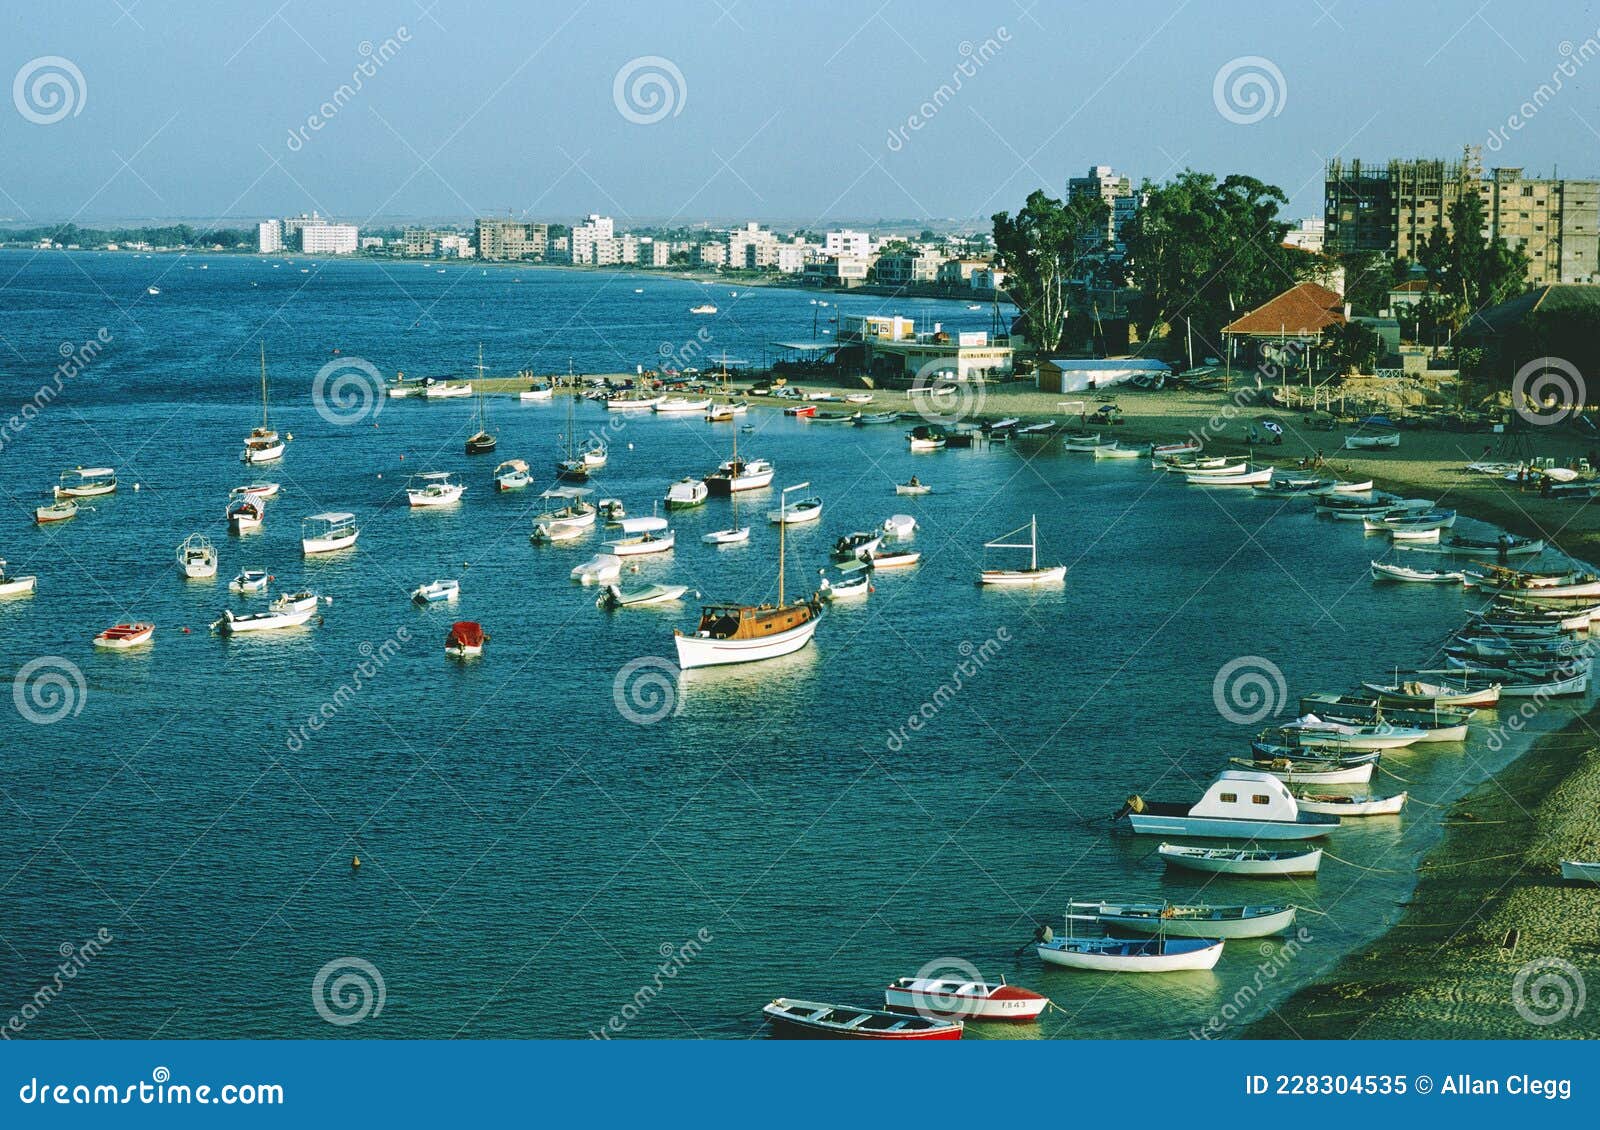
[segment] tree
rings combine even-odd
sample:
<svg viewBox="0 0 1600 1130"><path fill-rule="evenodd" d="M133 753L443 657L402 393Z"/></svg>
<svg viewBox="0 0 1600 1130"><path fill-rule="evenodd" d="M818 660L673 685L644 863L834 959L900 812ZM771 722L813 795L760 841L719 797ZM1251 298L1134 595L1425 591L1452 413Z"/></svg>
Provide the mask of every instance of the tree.
<svg viewBox="0 0 1600 1130"><path fill-rule="evenodd" d="M1022 331L1040 356L1056 351L1064 333L1065 287L1079 261L1081 242L1094 231L1103 232L1109 214L1106 202L1098 196L1079 196L1064 203L1036 189L1014 216L1001 211L992 216L996 266L1006 272L1008 294L1021 313Z"/></svg>
<svg viewBox="0 0 1600 1130"><path fill-rule="evenodd" d="M1339 254L1328 257L1344 271L1345 297L1356 313L1367 316L1376 316L1387 304L1389 291L1410 277L1410 264L1408 260L1392 258L1385 253L1368 251Z"/></svg>
<svg viewBox="0 0 1600 1130"><path fill-rule="evenodd" d="M1348 322L1326 326L1321 337L1321 346L1324 357L1343 373L1348 374L1372 370L1376 365L1381 347L1381 341L1377 333L1368 327L1356 322Z"/></svg>
<svg viewBox="0 0 1600 1130"><path fill-rule="evenodd" d="M1510 248L1502 239L1486 237L1482 200L1476 192L1469 192L1449 206L1450 231L1439 223L1419 250L1418 259L1426 273L1431 293L1419 315L1424 322L1455 334L1475 312L1502 302L1524 291L1529 260L1523 250Z"/></svg>

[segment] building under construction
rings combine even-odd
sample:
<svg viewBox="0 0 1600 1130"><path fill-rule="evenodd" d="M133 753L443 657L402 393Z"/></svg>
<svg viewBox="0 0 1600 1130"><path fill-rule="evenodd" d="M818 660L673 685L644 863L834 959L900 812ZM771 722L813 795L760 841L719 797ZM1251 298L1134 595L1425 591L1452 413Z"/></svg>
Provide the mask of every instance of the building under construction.
<svg viewBox="0 0 1600 1130"><path fill-rule="evenodd" d="M1325 179L1325 246L1329 252L1380 252L1411 261L1438 225L1449 229L1449 209L1466 192L1478 193L1482 172L1476 148L1469 148L1461 162L1426 159L1392 160L1378 166L1334 158L1328 162Z"/></svg>

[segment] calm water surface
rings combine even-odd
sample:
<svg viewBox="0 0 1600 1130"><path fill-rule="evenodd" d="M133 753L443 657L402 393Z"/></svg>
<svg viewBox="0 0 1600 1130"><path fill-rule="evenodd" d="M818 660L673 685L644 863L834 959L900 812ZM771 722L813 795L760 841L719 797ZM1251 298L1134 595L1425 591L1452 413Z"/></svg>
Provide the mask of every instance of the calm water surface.
<svg viewBox="0 0 1600 1130"><path fill-rule="evenodd" d="M1371 585L1365 567L1382 549L1350 526L1236 492L1190 490L1135 463L1010 448L911 456L897 430L804 424L762 411L740 444L826 499L825 519L790 539L790 591L809 586L836 535L912 511L921 566L881 577L870 600L830 611L811 650L767 665L686 674L657 710L651 658L672 656L671 629L692 624L693 606L603 614L567 572L599 546L531 547L527 536L538 490L497 496L488 481L496 457L465 458L471 403L394 402L360 426L330 425L312 406L311 377L336 348L409 373L469 371L481 340L491 369L610 371L649 363L690 341L758 361L767 342L810 337L814 307L800 291L715 289L716 319L686 315L708 292L692 283L550 271L295 263L229 258L0 253L0 381L10 415L54 369L60 344L109 331L105 352L0 453L0 556L41 580L36 598L0 604L0 666L14 677L43 656L82 672L61 720L32 725L10 701L0 711L0 1023L52 978L60 948L109 929L115 940L25 1029L28 1036L581 1037L617 1018L622 1036L744 1038L761 1032L759 1006L778 994L870 1004L890 978L962 963L1042 989L1062 1007L1040 1025L981 1036L1182 1036L1220 1012L1246 984L1264 988L1238 1015L1250 1019L1397 917L1439 808L1508 759L1480 741L1388 756L1376 790L1411 789L1407 815L1341 828L1319 880L1252 883L1164 874L1148 838L1109 835L1105 819L1128 794L1191 799L1254 731L1218 714L1213 676L1238 656L1270 658L1295 695L1424 660L1467 607L1459 591ZM1298 902L1309 938L1297 956L1276 960L1255 941L1232 943L1214 974L1122 979L1046 970L1015 950L1070 897L1191 898ZM729 426L654 417L618 421L584 403L577 423L610 438L612 458L595 487L645 513L675 476L708 472L729 450ZM766 492L742 504L751 543L718 551L698 536L731 520L726 499L674 517L680 547L636 579L683 582L712 600L774 597L776 541ZM331 596L319 627L225 642L205 630L232 598L225 580L246 566ZM1066 586L1041 593L979 591L984 542L1024 522L1037 513L1043 556L1072 566ZM345 957L371 962L385 985L382 1011L348 1028L328 1024L312 1003L317 972ZM62 467L103 463L133 485L72 522L40 530L29 514ZM493 402L501 458L526 456L547 486L564 408ZM264 338L273 370L274 423L295 435L284 463L247 475L236 453L254 417L256 346ZM364 525L358 552L307 562L298 554L299 517L329 508L356 511ZM228 489L255 476L284 483L261 533L229 538L221 517ZM461 472L471 489L453 512L413 513L404 504L405 475L430 468ZM856 297L845 311L898 310L960 328L985 328L987 311ZM141 654L95 654L90 636L132 617L158 623L156 646ZM218 581L183 581L172 548L194 530L220 545ZM448 663L442 636L456 617L482 620L493 638L482 662ZM408 591L444 575L463 584L457 609L415 610ZM699 952L656 986L663 957L694 939ZM935 494L897 499L891 485L917 473Z"/></svg>

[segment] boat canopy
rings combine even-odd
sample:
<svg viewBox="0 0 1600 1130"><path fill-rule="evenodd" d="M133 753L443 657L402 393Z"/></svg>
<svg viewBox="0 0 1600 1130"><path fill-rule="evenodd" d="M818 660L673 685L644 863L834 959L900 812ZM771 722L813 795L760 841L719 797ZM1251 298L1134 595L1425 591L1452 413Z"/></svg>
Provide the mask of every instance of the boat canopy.
<svg viewBox="0 0 1600 1130"><path fill-rule="evenodd" d="M1189 816L1294 822L1300 818L1296 800L1283 781L1269 773L1250 770L1224 770L1189 812Z"/></svg>
<svg viewBox="0 0 1600 1130"><path fill-rule="evenodd" d="M569 487L555 487L546 490L541 494L540 498L558 498L581 499L593 494L593 488Z"/></svg>
<svg viewBox="0 0 1600 1130"><path fill-rule="evenodd" d="M326 512L306 517L303 521L310 522L316 522L339 523L354 520L355 514L347 512Z"/></svg>
<svg viewBox="0 0 1600 1130"><path fill-rule="evenodd" d="M78 468L62 472L61 479L76 478L82 479L106 477L115 475L115 468Z"/></svg>

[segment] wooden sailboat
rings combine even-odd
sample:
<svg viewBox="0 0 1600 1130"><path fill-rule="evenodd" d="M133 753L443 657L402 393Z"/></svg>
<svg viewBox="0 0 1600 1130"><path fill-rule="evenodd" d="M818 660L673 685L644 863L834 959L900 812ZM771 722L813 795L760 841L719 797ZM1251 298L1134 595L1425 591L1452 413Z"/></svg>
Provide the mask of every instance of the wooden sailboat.
<svg viewBox="0 0 1600 1130"><path fill-rule="evenodd" d="M269 426L267 375L263 342L260 353L262 413L261 424L252 430L245 440L241 461L248 464L259 464L273 462L282 458L286 446L284 438Z"/></svg>
<svg viewBox="0 0 1600 1130"><path fill-rule="evenodd" d="M1031 516L1028 525L1009 532L998 539L985 543L985 548L1027 549L1030 553L1030 563L1029 568L1012 570L986 569L980 573L979 583L983 585L1000 586L1034 585L1059 583L1064 580L1066 565L1040 567L1038 562L1036 516ZM1028 543L1011 543L1003 540L1019 533L1024 529L1028 530L1030 537Z"/></svg>
<svg viewBox="0 0 1600 1130"><path fill-rule="evenodd" d="M786 562L786 528L780 524L779 542L778 603L754 606L734 604L704 605L700 619L694 633L674 632L679 667L683 670L699 667L753 662L790 654L809 644L822 615L823 605L814 593L808 600L787 604L784 598L784 574ZM783 489L780 495L781 502L789 492L808 488L809 482Z"/></svg>
<svg viewBox="0 0 1600 1130"><path fill-rule="evenodd" d="M469 455L490 453L495 450L497 442L495 435L488 430L483 388L484 370L481 343L479 349L477 392L477 431L465 442L465 453Z"/></svg>

